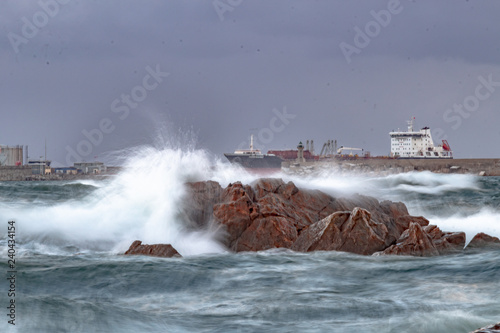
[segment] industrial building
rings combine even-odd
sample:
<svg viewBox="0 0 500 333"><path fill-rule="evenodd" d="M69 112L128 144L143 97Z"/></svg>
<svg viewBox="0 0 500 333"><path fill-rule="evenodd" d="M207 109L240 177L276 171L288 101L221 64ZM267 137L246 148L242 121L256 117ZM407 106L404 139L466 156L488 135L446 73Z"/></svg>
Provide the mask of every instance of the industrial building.
<svg viewBox="0 0 500 333"><path fill-rule="evenodd" d="M0 166L19 166L24 164L23 161L23 146L21 145L12 146L0 145Z"/></svg>
<svg viewBox="0 0 500 333"><path fill-rule="evenodd" d="M74 167L79 170L84 174L99 174L105 172L106 172L106 166L101 162L81 162L77 163L74 163Z"/></svg>
<svg viewBox="0 0 500 333"><path fill-rule="evenodd" d="M48 175L52 173L51 166L50 168L51 161L47 160L29 160L27 165L31 166L33 176L34 175Z"/></svg>
<svg viewBox="0 0 500 333"><path fill-rule="evenodd" d="M57 168L52 168L52 173L55 174L61 174L74 175L78 174L78 169L74 167L59 167Z"/></svg>

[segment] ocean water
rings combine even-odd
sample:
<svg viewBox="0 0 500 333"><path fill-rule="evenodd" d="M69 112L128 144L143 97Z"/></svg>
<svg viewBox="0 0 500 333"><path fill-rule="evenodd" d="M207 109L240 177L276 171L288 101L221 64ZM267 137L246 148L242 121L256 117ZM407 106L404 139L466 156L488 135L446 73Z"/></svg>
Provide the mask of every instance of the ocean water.
<svg viewBox="0 0 500 333"><path fill-rule="evenodd" d="M235 181L250 183L258 177L218 160L202 150L156 149L151 147L142 149L127 160L125 171L113 178L101 181L41 182L0 182L0 268L1 332L398 332L467 332L500 321L500 251L465 252L460 254L428 258L388 256L362 256L338 252L299 253L278 249L254 253L229 253L218 241L217 230L188 231L177 209L184 198L184 182L213 179L223 186ZM303 178L280 174L274 176L293 181L300 187L319 189L335 196L346 196L359 193L405 203L412 215L422 215L446 231L465 231L469 241L478 231L500 237L500 178L465 175L441 175L424 172L388 176L362 175L342 175L326 172L318 176ZM171 243L184 257L172 259L121 255L136 238L148 243ZM10 282L8 221L15 221L15 297L9 296ZM15 299L15 326L8 323L9 301Z"/></svg>

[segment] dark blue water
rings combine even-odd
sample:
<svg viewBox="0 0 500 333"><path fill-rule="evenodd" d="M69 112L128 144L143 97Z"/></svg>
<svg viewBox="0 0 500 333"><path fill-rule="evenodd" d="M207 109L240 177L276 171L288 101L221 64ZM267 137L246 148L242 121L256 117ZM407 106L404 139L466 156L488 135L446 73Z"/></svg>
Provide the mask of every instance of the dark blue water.
<svg viewBox="0 0 500 333"><path fill-rule="evenodd" d="M170 175L147 182L148 174L122 175L113 180L99 183L30 182L0 183L0 270L7 278L7 220L16 220L16 326L9 325L7 314L9 284L5 277L0 281L1 309L0 332L466 332L500 321L500 251L466 252L455 255L427 258L387 256L361 256L337 252L297 253L281 250L234 254L225 252L210 234L182 234L181 221L171 221L175 215L175 204L181 199L183 178L178 168ZM500 178L458 177L422 173L384 177L321 180L332 193L357 192L407 203L411 214L423 214L443 229L467 227L468 234L483 231L499 237L499 212ZM120 255L135 238L152 244L157 238L176 244L185 257L168 259ZM211 176L222 183L233 176ZM341 183L346 181L352 184L348 192Z"/></svg>
<svg viewBox="0 0 500 333"><path fill-rule="evenodd" d="M311 332L441 332L466 332L498 319L500 254L491 252L435 258L365 257L341 253L327 253L299 254L281 251L269 251L264 253L211 255L179 259L166 259L135 257L120 257L101 254L66 256L34 256L22 259L19 266L18 327L21 332L52 332L56 331L93 332L151 331L156 332L255 332L259 331L280 332L300 331Z"/></svg>

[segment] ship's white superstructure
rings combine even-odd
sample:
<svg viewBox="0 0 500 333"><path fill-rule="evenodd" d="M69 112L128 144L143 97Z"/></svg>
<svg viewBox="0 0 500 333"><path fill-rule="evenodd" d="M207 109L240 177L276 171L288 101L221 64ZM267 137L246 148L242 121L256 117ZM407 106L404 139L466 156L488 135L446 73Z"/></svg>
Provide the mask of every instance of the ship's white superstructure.
<svg viewBox="0 0 500 333"><path fill-rule="evenodd" d="M425 127L418 131L414 131L413 126L414 117L408 121L408 132L400 131L390 132L389 134L391 138L391 156L401 158L453 158L451 149L447 141L442 139L442 145L434 146L434 145L429 127Z"/></svg>

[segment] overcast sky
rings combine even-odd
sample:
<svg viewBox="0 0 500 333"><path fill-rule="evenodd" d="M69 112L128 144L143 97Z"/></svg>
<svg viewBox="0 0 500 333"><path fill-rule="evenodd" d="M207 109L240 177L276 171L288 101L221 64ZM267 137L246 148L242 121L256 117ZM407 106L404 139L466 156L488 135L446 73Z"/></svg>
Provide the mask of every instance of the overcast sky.
<svg viewBox="0 0 500 333"><path fill-rule="evenodd" d="M0 50L0 144L28 146L31 159L43 155L45 138L48 146L48 158L61 164L79 159L85 160L104 159L109 152L133 146L153 143L162 131L164 140L182 141L193 132L197 139L197 146L219 156L246 143L251 133L255 134L257 148L268 149L294 148L301 140L314 139L317 152L327 139L337 139L339 145L363 148L375 155L387 155L390 151L389 131L406 128L406 120L414 116L416 128L431 126L435 141L446 138L454 151L455 158L482 157L500 157L500 1L405 1L297 1L291 0L131 1L53 0L27 1L11 0L0 2L1 37Z"/></svg>

